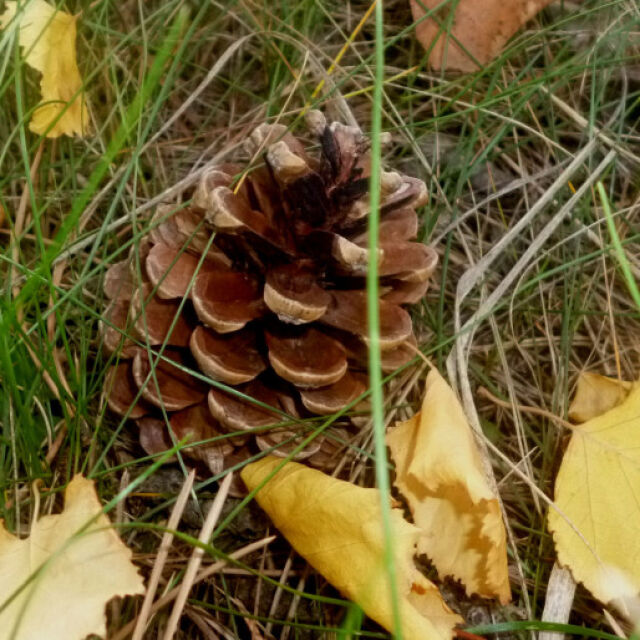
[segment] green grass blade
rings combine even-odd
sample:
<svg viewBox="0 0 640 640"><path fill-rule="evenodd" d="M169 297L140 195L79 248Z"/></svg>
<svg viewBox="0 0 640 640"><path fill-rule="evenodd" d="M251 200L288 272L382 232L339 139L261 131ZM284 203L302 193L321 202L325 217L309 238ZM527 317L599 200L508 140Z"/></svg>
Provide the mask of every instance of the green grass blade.
<svg viewBox="0 0 640 640"><path fill-rule="evenodd" d="M17 300L18 305L23 301L31 298L36 288L42 285L40 276L47 273L52 263L58 255L65 240L76 225L84 209L97 189L112 163L129 139L131 133L137 125L142 115L144 106L151 97L159 84L171 55L183 32L188 19L189 11L183 7L177 14L159 51L149 71L146 76L100 161L90 176L87 184L73 202L70 213L66 216L51 245L46 251L38 268L23 288Z"/></svg>
<svg viewBox="0 0 640 640"><path fill-rule="evenodd" d="M640 309L640 291L633 275L630 264L628 260L614 222L611 206L602 182L598 181L596 185L599 197L602 205L615 254L625 281L631 296L639 311Z"/></svg>
<svg viewBox="0 0 640 640"><path fill-rule="evenodd" d="M391 526L390 487L385 440L380 339L378 266L377 256L378 248L380 193L382 108L384 75L384 53L383 4L380 0L376 3L375 16L375 80L372 109L371 146L370 210L369 223L369 251L371 258L369 262L367 276L367 297L369 344L369 370L371 394L371 406L375 445L376 478L380 492L385 545L384 546L384 559L390 583L395 635L398 640L402 638L398 593L393 551L393 536Z"/></svg>

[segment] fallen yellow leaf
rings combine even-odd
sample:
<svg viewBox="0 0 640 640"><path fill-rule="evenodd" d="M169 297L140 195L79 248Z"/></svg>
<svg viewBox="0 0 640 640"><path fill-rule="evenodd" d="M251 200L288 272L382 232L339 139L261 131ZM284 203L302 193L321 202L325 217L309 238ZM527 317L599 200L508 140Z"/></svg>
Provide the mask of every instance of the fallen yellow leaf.
<svg viewBox="0 0 640 640"><path fill-rule="evenodd" d="M431 559L441 576L451 575L461 580L468 592L487 597L497 597L503 604L510 600L505 531L498 501L489 486L483 472L481 459L463 410L453 391L434 368L427 377L425 394L421 411L408 421L399 423L387 433L387 441L396 469L396 485L407 501L415 523L421 530L417 549Z"/></svg>
<svg viewBox="0 0 640 640"><path fill-rule="evenodd" d="M459 0L459 2L448 2L431 17L422 20L416 27L416 37L428 53L430 66L435 69L459 70L466 72L475 71L498 55L506 43L516 32L522 26L548 4L552 0ZM426 10L432 10L442 4L442 0L410 0L413 18L417 21L426 16Z"/></svg>
<svg viewBox="0 0 640 640"><path fill-rule="evenodd" d="M36 134L54 138L64 134L69 136L86 134L88 130L88 115L85 97L81 90L82 81L76 60L76 27L77 17L58 10L43 0L29 0L22 4L18 14L16 1L7 2L5 11L0 18L0 25L3 29L14 23L19 30L19 43L27 63L42 74L41 85L42 103L34 111L29 127Z"/></svg>
<svg viewBox="0 0 640 640"><path fill-rule="evenodd" d="M144 593L143 581L131 561L131 552L121 541L103 513L92 482L77 475L65 490L65 507L61 514L44 516L34 523L29 538L22 540L10 534L0 522L0 640L82 640L92 633L103 637L106 633L105 603L117 595ZM14 600L6 605L7 600L22 588ZM94 518L86 530L82 528Z"/></svg>
<svg viewBox="0 0 640 640"><path fill-rule="evenodd" d="M621 403L627 396L632 386L631 382L616 379L589 372L582 372L579 376L575 395L568 411L568 417L575 422L584 422L604 413Z"/></svg>
<svg viewBox="0 0 640 640"><path fill-rule="evenodd" d="M297 463L288 462L256 493L256 500L298 553L303 557L346 597L360 605L367 615L389 630L393 630L393 613L390 587L384 560L384 538L379 490L362 488L336 479ZM392 509L393 548L403 635L404 640L439 640L451 637L454 626L463 620L448 608L436 587L416 569L413 559L419 529L404 520L399 510ZM249 490L257 489L283 463L282 459L270 456L244 467L242 477Z"/></svg>
<svg viewBox="0 0 640 640"><path fill-rule="evenodd" d="M620 404L574 428L572 435L556 479L555 490L555 508L549 511L548 524L554 538L559 562L570 569L575 579L583 584L598 599L606 603L632 598L640 592L640 463L640 383L632 383L629 392Z"/></svg>

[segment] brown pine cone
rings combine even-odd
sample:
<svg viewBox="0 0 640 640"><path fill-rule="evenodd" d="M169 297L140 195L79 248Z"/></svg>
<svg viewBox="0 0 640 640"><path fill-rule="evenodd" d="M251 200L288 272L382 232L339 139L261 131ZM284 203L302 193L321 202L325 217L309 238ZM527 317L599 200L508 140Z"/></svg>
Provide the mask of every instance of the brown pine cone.
<svg viewBox="0 0 640 640"><path fill-rule="evenodd" d="M205 173L188 206L164 206L156 212L149 235L139 244L137 256L113 265L105 275L104 290L110 300L102 332L105 350L118 358L106 381L110 409L137 422L142 446L149 454L161 451L189 435L192 441L210 441L186 451L216 472L249 456L253 447L286 455L310 434L309 424L300 418L334 413L355 400L366 390L367 333L365 279L370 256L367 247L369 147L359 130L334 122L328 127L321 113L312 111L307 122L320 143L317 154L308 154L302 142L280 125L262 125L255 130L247 144L250 155L263 159L253 168L224 164ZM393 172L383 173L379 248L381 349L384 370L392 371L414 356L407 343L415 344L410 315L401 305L419 301L438 259L434 249L414 241L419 223L414 209L427 201L424 182ZM348 430L333 428L296 455L326 469L337 463L335 452L351 437Z"/></svg>

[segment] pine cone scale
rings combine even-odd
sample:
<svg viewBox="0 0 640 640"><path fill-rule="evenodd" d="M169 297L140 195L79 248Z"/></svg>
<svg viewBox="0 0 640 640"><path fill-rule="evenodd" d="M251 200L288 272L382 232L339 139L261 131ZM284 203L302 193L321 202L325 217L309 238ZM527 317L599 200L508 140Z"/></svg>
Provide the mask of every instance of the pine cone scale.
<svg viewBox="0 0 640 640"><path fill-rule="evenodd" d="M168 411L178 411L202 401L206 393L205 385L181 368L187 364L184 353L178 349L166 348L161 357L154 357L153 370L147 351L143 349L138 350L133 360L132 371L134 381L141 391L143 398L156 407L163 408Z"/></svg>
<svg viewBox="0 0 640 640"><path fill-rule="evenodd" d="M142 417L150 413L152 409L139 394L139 388L133 377L132 367L130 361L125 361L113 367L110 371L105 382L105 386L107 391L107 403L111 410L122 416L126 416L134 420Z"/></svg>
<svg viewBox="0 0 640 640"><path fill-rule="evenodd" d="M129 267L129 260L123 260L110 266L105 275L103 286L104 293L108 299L115 300L126 301L130 299L135 289L133 280L130 274Z"/></svg>
<svg viewBox="0 0 640 640"><path fill-rule="evenodd" d="M307 409L313 413L319 415L330 415L335 413L354 401L365 392L367 387L363 376L359 376L347 372L338 382L323 388L300 389L300 394L302 402Z"/></svg>
<svg viewBox="0 0 640 640"><path fill-rule="evenodd" d="M163 300L155 295L151 284L147 283L134 293L130 303L130 321L132 322L134 331L140 341L153 345L166 344L177 347L186 347L189 343L190 336L195 327L194 320L189 312L180 313L180 303L176 300Z"/></svg>
<svg viewBox="0 0 640 640"><path fill-rule="evenodd" d="M320 321L331 327L358 336L365 344L369 340L368 333L367 308L367 298L364 291L332 291L332 303ZM412 324L410 316L401 306L380 299L379 304L380 332L380 349L385 350L394 349L412 336Z"/></svg>
<svg viewBox="0 0 640 640"><path fill-rule="evenodd" d="M220 334L203 326L199 326L193 331L190 342L190 349L200 368L211 378L232 385L236 385L248 382L256 377L266 369L266 363L259 349L256 334L252 329L248 328L229 334Z"/></svg>
<svg viewBox="0 0 640 640"><path fill-rule="evenodd" d="M281 265L270 270L267 274L263 294L266 305L284 322L292 324L302 324L312 322L321 318L324 314L331 299L329 294L316 282L316 277L310 267L298 262L290 264Z"/></svg>
<svg viewBox="0 0 640 640"><path fill-rule="evenodd" d="M191 292L191 297L196 313L203 323L220 333L228 333L240 330L250 321L260 317L265 313L265 306L263 301L261 284L254 278L249 275L232 271L222 271L214 270L198 274Z"/></svg>
<svg viewBox="0 0 640 640"><path fill-rule="evenodd" d="M428 280L437 263L437 254L430 247L412 242L385 242L380 243L380 248L382 256L379 267L379 277L384 278L406 280L412 282L423 282Z"/></svg>
<svg viewBox="0 0 640 640"><path fill-rule="evenodd" d="M429 286L429 280L419 281L420 282L402 281L395 281L385 285L381 300L398 305L407 304L414 304L418 302L423 298L427 291Z"/></svg>
<svg viewBox="0 0 640 640"><path fill-rule="evenodd" d="M396 242L409 241L416 237L418 230L418 218L414 209L403 208L399 208L388 213L381 222L379 228L379 235L386 242ZM362 240L367 241L369 236L366 232Z"/></svg>
<svg viewBox="0 0 640 640"><path fill-rule="evenodd" d="M152 245L163 243L177 250L186 250L200 255L206 248L209 242L209 234L206 229L201 213L192 207L178 208L173 205L160 205L157 210L153 220L154 224L148 236ZM141 256L141 261L146 257L146 253Z"/></svg>
<svg viewBox="0 0 640 640"><path fill-rule="evenodd" d="M267 329L265 333L270 364L280 377L300 388L313 388L331 385L339 381L347 371L348 365L345 350L337 341L315 328L306 326L285 332L280 328L276 331Z"/></svg>
<svg viewBox="0 0 640 640"><path fill-rule="evenodd" d="M223 233L242 233L247 234L270 245L277 250L294 256L294 249L288 241L288 237L284 236L272 227L264 214L251 208L247 202L228 188L222 186L216 188L208 198L208 207L205 211L205 217L210 224Z"/></svg>
<svg viewBox="0 0 640 640"><path fill-rule="evenodd" d="M118 352L122 358L133 357L136 347L133 341L127 336L130 330L129 323L129 317L130 301L127 299L116 299L111 302L104 312L104 318L101 323L102 344L107 353L114 353Z"/></svg>
<svg viewBox="0 0 640 640"><path fill-rule="evenodd" d="M153 285L157 296L163 299L181 298L187 295L190 283L198 270L199 262L198 258L192 254L178 250L161 242L152 247L145 261L146 271L150 281Z"/></svg>
<svg viewBox="0 0 640 640"><path fill-rule="evenodd" d="M208 397L208 406L211 413L221 424L231 431L240 431L261 428L282 421L283 417L281 412L277 411L279 401L278 394L257 379L237 388L242 392L247 396L260 404L245 401L236 396L228 394L214 387L209 390Z"/></svg>

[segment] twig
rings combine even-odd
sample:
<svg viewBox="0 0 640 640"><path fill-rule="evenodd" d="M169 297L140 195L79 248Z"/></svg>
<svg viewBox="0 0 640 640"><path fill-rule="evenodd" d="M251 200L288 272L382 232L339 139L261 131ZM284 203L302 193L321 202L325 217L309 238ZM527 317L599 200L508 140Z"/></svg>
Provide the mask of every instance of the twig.
<svg viewBox="0 0 640 640"><path fill-rule="evenodd" d="M618 636L626 639L627 635L617 620L613 616L609 610L606 607L603 611L604 616L614 632Z"/></svg>
<svg viewBox="0 0 640 640"><path fill-rule="evenodd" d="M201 634L202 640L218 640L219 636L211 629L205 621L204 616L200 615L199 610L195 607L187 607L185 613L198 628Z"/></svg>
<svg viewBox="0 0 640 640"><path fill-rule="evenodd" d="M162 640L171 640L175 633L184 607L200 566L204 552L203 547L196 547L191 556L173 608ZM224 479L215 498L204 523L198 539L203 543L208 543L219 517L228 494L233 476L231 471Z"/></svg>
<svg viewBox="0 0 640 640"><path fill-rule="evenodd" d="M141 610L138 616L134 632L132 636L132 640L142 640L160 578L162 574L174 536L173 531L177 529L181 517L188 500L189 495L195 478L195 470L192 470L187 477L178 496L167 525L167 530L163 536L158 553L151 575Z"/></svg>
<svg viewBox="0 0 640 640"><path fill-rule="evenodd" d="M541 92L546 93L555 104L579 126L587 131L592 127L593 135L606 145L610 147L621 155L637 164L640 164L640 158L605 134L602 129L592 125L588 120L555 94L548 89L542 82L539 86Z"/></svg>
<svg viewBox="0 0 640 640"><path fill-rule="evenodd" d="M309 574L310 566L306 565L303 573L300 577L298 582L295 588L296 592L291 601L288 611L286 621L289 622L295 618L295 613L299 605L303 592L304 594L306 580ZM288 623L283 629L279 640L288 640L291 633L292 626Z"/></svg>
<svg viewBox="0 0 640 640"><path fill-rule="evenodd" d="M575 429L575 425L563 419L549 411L536 407L512 403L501 400L484 387L479 387L477 390L477 395L484 397L499 406L508 409L516 409L520 411L539 415L557 423L572 431Z"/></svg>
<svg viewBox="0 0 640 640"><path fill-rule="evenodd" d="M544 608L542 616L542 620L546 622L551 622L566 623L568 619L567 612L571 610L576 588L576 584L571 574L568 569L562 568L555 562L548 582ZM538 640L561 640L563 634L558 632L542 631L538 635Z"/></svg>
<svg viewBox="0 0 640 640"><path fill-rule="evenodd" d="M237 560L258 550L268 545L276 539L275 535L252 543L230 554L229 555L229 560L221 560L215 563L198 573L193 582L193 585L213 575L218 572L227 565L230 560ZM151 616L177 598L181 587L175 587L154 603L149 612ZM110 640L123 640L131 634L135 626L135 621L132 621L120 629Z"/></svg>
<svg viewBox="0 0 640 640"><path fill-rule="evenodd" d="M58 424L59 424L59 428L56 436L54 440L50 445L46 455L45 459L48 465L54 460L62 445L66 436L67 430L65 421L61 420Z"/></svg>
<svg viewBox="0 0 640 640"><path fill-rule="evenodd" d="M11 281L13 284L13 296L16 297L19 292L19 286L15 284L17 273L17 269L16 265L19 263L20 241L20 237L24 229L26 217L26 212L29 201L30 193L29 184L33 184L36 180L37 172L42 156L45 140L43 139L40 144L30 168L30 177L25 184L19 202L13 229L13 243L11 253L13 264L11 271Z"/></svg>
<svg viewBox="0 0 640 640"><path fill-rule="evenodd" d="M122 600L119 598L114 598L110 604L110 614L112 620L119 620L121 615L122 607ZM117 503L115 511L114 524L125 524L125 500L121 500ZM124 492L130 482L130 469L125 469L120 477L119 486L119 493Z"/></svg>
<svg viewBox="0 0 640 640"><path fill-rule="evenodd" d="M279 605L283 592L281 586L287 582L292 565L295 552L291 551L286 561L279 579L279 584L275 591L270 608L268 612L268 618L275 618L275 614ZM273 627L273 622L269 621L264 629L269 636Z"/></svg>

